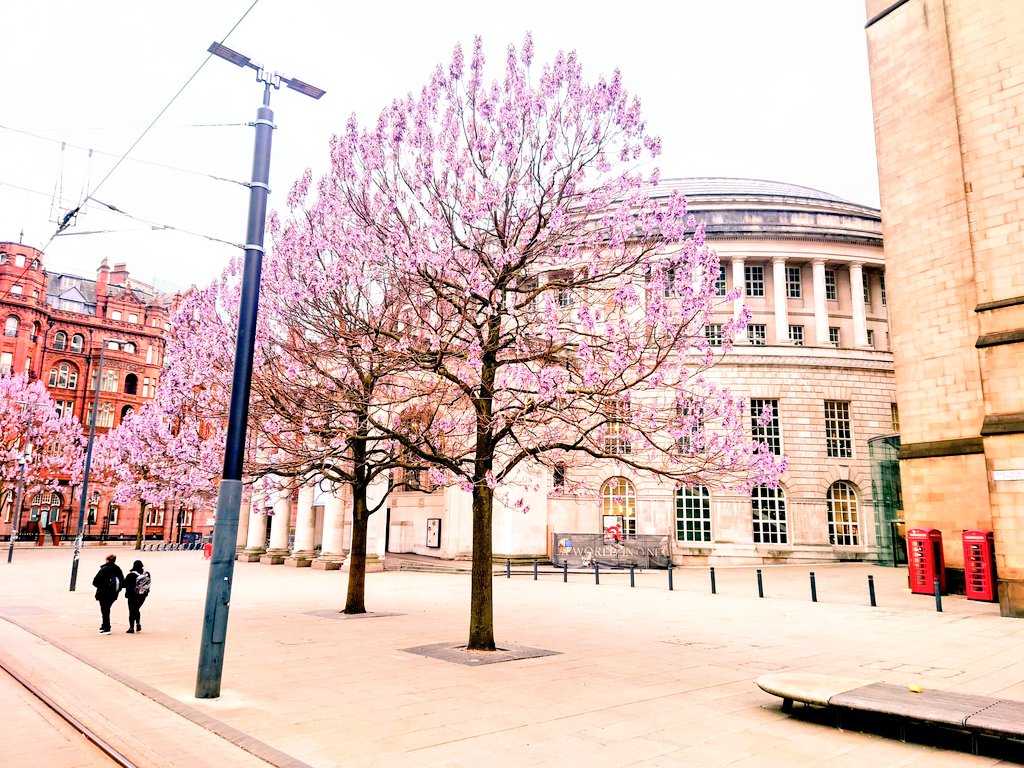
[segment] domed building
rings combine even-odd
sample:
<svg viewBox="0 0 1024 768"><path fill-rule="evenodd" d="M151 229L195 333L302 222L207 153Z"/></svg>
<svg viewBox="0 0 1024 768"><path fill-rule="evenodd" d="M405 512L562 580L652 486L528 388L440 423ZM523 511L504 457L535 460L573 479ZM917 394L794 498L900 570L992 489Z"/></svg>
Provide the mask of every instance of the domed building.
<svg viewBox="0 0 1024 768"><path fill-rule="evenodd" d="M505 505L496 497L493 524L494 558L560 558L608 543L608 530L620 531L614 542L621 554L623 542L646 551L641 564L745 564L889 559L889 521L876 521L867 441L897 432L892 355L889 346L880 211L814 189L782 183L735 178L692 178L664 181L653 192L659 198L681 190L720 258L719 297L740 288L741 299L723 303L704 329L712 345L720 344L728 320L748 304L753 316L745 334L711 371L716 380L747 401L751 435L788 457L788 469L778 489L760 487L744 495L703 487L673 488L656 479L633 475L624 463L609 460L586 468L586 483L573 483L573 467L557 467L550 477L520 477L514 495L528 507ZM457 488L394 492L383 511L370 518L368 551L386 559L389 554L411 553L447 559L470 558L473 543L470 494ZM321 550L320 559L340 560L350 538L343 500L307 489L299 494L296 535L305 550ZM248 543L253 556L262 549L263 532L255 532ZM774 415L766 426L757 421L766 405ZM284 516L280 541L285 542Z"/></svg>

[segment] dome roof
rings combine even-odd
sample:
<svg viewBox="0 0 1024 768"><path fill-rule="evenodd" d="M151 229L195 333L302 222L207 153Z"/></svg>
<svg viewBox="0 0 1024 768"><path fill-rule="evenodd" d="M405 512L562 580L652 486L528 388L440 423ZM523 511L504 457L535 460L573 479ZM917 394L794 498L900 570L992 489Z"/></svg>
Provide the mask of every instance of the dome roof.
<svg viewBox="0 0 1024 768"><path fill-rule="evenodd" d="M753 179L725 177L688 177L675 179L663 179L653 189L654 196L664 196L678 190L689 198L709 196L718 197L785 197L857 205L852 202L826 192L803 186L781 182Z"/></svg>
<svg viewBox="0 0 1024 768"><path fill-rule="evenodd" d="M681 192L687 199L688 207L705 226L708 236L717 239L793 239L867 244L881 247L881 217L878 209L851 202L826 192L798 185L764 180L724 177L692 177L675 179L663 179L649 189L652 197L666 197L675 192Z"/></svg>

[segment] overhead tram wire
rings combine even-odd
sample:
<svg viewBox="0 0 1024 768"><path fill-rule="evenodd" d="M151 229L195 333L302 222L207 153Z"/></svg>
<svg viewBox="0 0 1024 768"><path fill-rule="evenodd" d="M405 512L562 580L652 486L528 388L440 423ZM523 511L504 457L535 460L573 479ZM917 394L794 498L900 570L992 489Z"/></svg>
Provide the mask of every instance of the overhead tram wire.
<svg viewBox="0 0 1024 768"><path fill-rule="evenodd" d="M92 201L115 213L146 225L145 227L126 229L95 230L76 232L63 232L58 235L64 237L78 235L105 234L117 234L127 232L171 231L228 245L238 248L243 248L242 244L228 241L209 235L180 228L173 225L146 220L128 213L114 205L104 202L93 197ZM14 184L0 180L0 186L6 187L42 197L51 197L51 193Z"/></svg>
<svg viewBox="0 0 1024 768"><path fill-rule="evenodd" d="M170 100L149 124L100 181L82 200L75 208L68 211L61 220L57 229L44 246L43 251L53 242L54 238L68 227L71 221L82 207L104 184L133 150L142 140L176 100L198 75L209 60L214 56L210 53ZM261 0L253 0L253 2L221 40L222 45Z"/></svg>
<svg viewBox="0 0 1024 768"><path fill-rule="evenodd" d="M222 177L217 175L143 159L125 157L124 159L130 162L152 166L164 169L207 178L217 181L221 181L248 187L248 182ZM0 124L0 129L27 136L42 141L61 144L63 153L63 146L108 157L122 157L116 154L90 148L64 141L43 136L27 131ZM231 124L209 124L212 125L238 127L250 127L250 123L235 123ZM208 127L202 125L182 126L183 127Z"/></svg>
<svg viewBox="0 0 1024 768"><path fill-rule="evenodd" d="M91 195L92 202L102 206L115 213L146 225L153 231L173 231L198 237L239 248L244 249L242 244L225 240L220 238L179 228L173 225L150 221L131 214L110 203L106 203ZM105 232L87 232L73 233L56 233L62 236L93 234L101 234Z"/></svg>

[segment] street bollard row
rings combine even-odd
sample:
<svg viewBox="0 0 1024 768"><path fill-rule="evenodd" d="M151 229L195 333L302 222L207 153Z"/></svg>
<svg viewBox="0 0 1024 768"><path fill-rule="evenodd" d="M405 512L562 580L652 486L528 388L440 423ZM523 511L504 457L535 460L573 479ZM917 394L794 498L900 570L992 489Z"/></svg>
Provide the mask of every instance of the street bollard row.
<svg viewBox="0 0 1024 768"><path fill-rule="evenodd" d="M873 575L868 574L867 579L868 602L871 607L877 607L876 593ZM818 602L817 584L815 571L809 571L810 598L812 602ZM758 568L755 572L758 598L764 599L764 577L762 569ZM942 612L941 590L940 579L934 579L934 590L936 612ZM717 594L716 568L709 565L710 594ZM202 545L153 545L153 549L199 549ZM674 591L674 567L670 560L666 568L669 591ZM569 561L564 559L561 567L563 584L569 582ZM631 562L628 566L630 588L635 588L636 584L635 578L636 566ZM598 561L593 560L594 585L600 585L600 565ZM539 560L534 558L532 572L534 581L539 580ZM505 562L505 578L511 578L512 573L510 557Z"/></svg>
<svg viewBox="0 0 1024 768"><path fill-rule="evenodd" d="M159 542L161 543L142 544L139 551L194 551L202 549L202 544L198 543L177 543Z"/></svg>

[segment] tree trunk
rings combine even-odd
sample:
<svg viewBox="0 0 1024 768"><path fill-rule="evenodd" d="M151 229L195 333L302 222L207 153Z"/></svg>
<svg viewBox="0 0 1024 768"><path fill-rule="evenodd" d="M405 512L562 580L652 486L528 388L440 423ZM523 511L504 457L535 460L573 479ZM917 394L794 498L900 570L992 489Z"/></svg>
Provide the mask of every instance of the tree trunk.
<svg viewBox="0 0 1024 768"><path fill-rule="evenodd" d="M137 534L135 548L137 550L141 550L143 541L144 521L146 504L145 500L140 499L140 510Z"/></svg>
<svg viewBox="0 0 1024 768"><path fill-rule="evenodd" d="M349 558L348 586L344 614L359 614L366 613L365 602L366 561L368 526L368 519L366 499L366 486L357 487L353 484L353 512L351 546Z"/></svg>
<svg viewBox="0 0 1024 768"><path fill-rule="evenodd" d="M493 593L492 536L493 490L484 483L477 485L473 490L472 508L473 536L470 630L467 650L495 651L493 627Z"/></svg>

